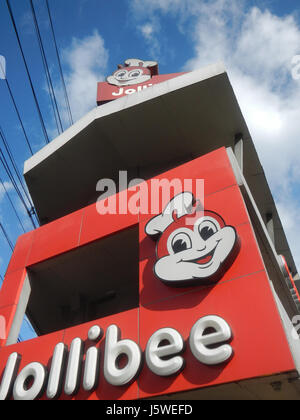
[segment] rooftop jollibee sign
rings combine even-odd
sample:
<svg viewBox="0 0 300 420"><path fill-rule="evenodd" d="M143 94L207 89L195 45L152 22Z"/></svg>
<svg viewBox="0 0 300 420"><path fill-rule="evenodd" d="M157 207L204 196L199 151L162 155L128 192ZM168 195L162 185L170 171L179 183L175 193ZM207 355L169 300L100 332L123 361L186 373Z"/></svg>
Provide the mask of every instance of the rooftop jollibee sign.
<svg viewBox="0 0 300 420"><path fill-rule="evenodd" d="M158 214L114 215L99 215L95 205L89 206L26 235L20 238L9 266L0 295L0 315L5 318L8 331L11 326L27 269L36 264L136 225L139 229L139 307L40 337L36 339L6 347L3 339L0 351L0 397L20 399L135 399L188 391L215 385L295 370L295 366L273 297L269 282L246 208L229 161L225 147L160 175L157 179L175 179L197 178L205 180L205 208L198 208L196 190L184 191L181 196L184 206L179 207L177 195L167 200L161 197ZM193 223L187 223L188 216L193 218Z"/></svg>
<svg viewBox="0 0 300 420"><path fill-rule="evenodd" d="M117 70L111 75L107 77L106 82L98 82L97 102L99 106L112 100L138 92L140 92L154 85L176 77L185 73L179 73L163 75L158 75L158 63L154 61L146 61L138 59L126 59L124 65L119 65Z"/></svg>

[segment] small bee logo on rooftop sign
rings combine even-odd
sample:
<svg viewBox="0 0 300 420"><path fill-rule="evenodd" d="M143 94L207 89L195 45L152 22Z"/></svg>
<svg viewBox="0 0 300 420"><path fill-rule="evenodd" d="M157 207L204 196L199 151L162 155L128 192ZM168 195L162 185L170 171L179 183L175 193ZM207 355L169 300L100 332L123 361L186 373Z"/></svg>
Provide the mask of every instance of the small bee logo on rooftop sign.
<svg viewBox="0 0 300 420"><path fill-rule="evenodd" d="M128 59L125 61L125 65L118 65L118 70L114 72L111 76L108 76L106 80L110 84L118 86L127 86L134 85L146 82L152 78L153 76L158 74L158 63L154 61L145 61L138 59Z"/></svg>

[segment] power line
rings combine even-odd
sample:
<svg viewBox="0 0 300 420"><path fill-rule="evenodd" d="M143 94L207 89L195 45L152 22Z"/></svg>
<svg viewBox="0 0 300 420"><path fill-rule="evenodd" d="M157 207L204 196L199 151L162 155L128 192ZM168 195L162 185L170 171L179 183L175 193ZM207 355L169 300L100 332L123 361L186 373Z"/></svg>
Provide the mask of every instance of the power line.
<svg viewBox="0 0 300 420"><path fill-rule="evenodd" d="M36 33L39 46L42 58L44 68L50 96L53 110L57 126L58 131L59 135L62 131L63 133L63 128L61 119L56 98L50 73L45 51L42 40L41 35L33 2L34 1L30 0L30 3L32 15Z"/></svg>
<svg viewBox="0 0 300 420"><path fill-rule="evenodd" d="M27 210L27 212L29 212L28 207L18 186L16 181L15 180L11 170L8 164L5 156L1 148L0 149L0 160L6 172L16 191L19 196L20 199L24 204ZM32 209L30 209L31 214L32 213ZM29 204L30 206L30 201Z"/></svg>
<svg viewBox="0 0 300 420"><path fill-rule="evenodd" d="M20 218L13 202L6 187L5 188L5 184L1 178L0 176L0 184L1 184L3 189L7 196L10 203L17 218L24 233L26 232L26 231L22 222Z"/></svg>
<svg viewBox="0 0 300 420"><path fill-rule="evenodd" d="M3 152L0 147L0 161L2 164L5 170L19 197L32 223L34 228L36 228L35 221L34 223L33 217L34 213L32 208L28 210L28 207L22 195L16 182L10 169L4 154L3 153Z"/></svg>
<svg viewBox="0 0 300 420"><path fill-rule="evenodd" d="M48 0L46 0L46 3L48 14L52 35L55 47L56 54L59 67L60 74L62 83L63 86L65 99L71 125L73 125L73 119L70 105L67 91L64 77L61 62L58 48L56 38L51 12Z"/></svg>
<svg viewBox="0 0 300 420"><path fill-rule="evenodd" d="M23 181L20 173L18 169L12 153L1 126L0 127L0 138L1 138L11 163L21 187L27 200L28 204L24 201L23 196L19 188L11 170L10 169L5 156L3 152L0 147L0 156L2 157L1 161L7 174L13 185L29 216L33 223L33 226L36 227L32 219L33 215L35 216L39 226L39 221L35 211L34 206L28 193Z"/></svg>
<svg viewBox="0 0 300 420"><path fill-rule="evenodd" d="M14 247L4 227L0 221L0 229L1 229L4 236L8 244L12 251L14 251Z"/></svg>
<svg viewBox="0 0 300 420"><path fill-rule="evenodd" d="M33 207L33 204L30 198L26 188L23 182L22 177L19 171L16 163L9 145L7 140L4 134L2 127L0 125L0 138L1 138L8 156L10 160L17 177L22 188L30 206L31 207Z"/></svg>
<svg viewBox="0 0 300 420"><path fill-rule="evenodd" d="M5 82L12 101L17 115L23 132L25 137L26 142L31 153L31 155L33 155L33 151L27 134L18 108L12 91L8 80L7 76L5 76ZM1 73L2 71L4 75L4 70L0 61Z"/></svg>
<svg viewBox="0 0 300 420"><path fill-rule="evenodd" d="M46 143L49 143L49 139L45 125L41 111L37 98L33 84L30 74L26 59L24 53L20 39L16 24L13 13L10 3L10 0L6 0L6 2L15 33L18 43L23 60L27 74L30 85L34 99L38 113L41 124L45 139Z"/></svg>

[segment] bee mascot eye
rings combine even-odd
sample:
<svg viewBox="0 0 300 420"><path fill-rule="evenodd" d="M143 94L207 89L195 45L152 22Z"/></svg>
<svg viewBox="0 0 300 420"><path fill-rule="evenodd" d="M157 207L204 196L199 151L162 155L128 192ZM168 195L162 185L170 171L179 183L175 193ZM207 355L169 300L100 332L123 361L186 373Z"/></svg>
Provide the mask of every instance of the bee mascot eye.
<svg viewBox="0 0 300 420"><path fill-rule="evenodd" d="M218 230L217 226L211 221L203 221L199 226L199 233L202 239L205 241L215 234Z"/></svg>
<svg viewBox="0 0 300 420"><path fill-rule="evenodd" d="M186 233L179 233L175 235L172 241L172 249L174 253L175 254L191 248L192 248L192 244L191 239Z"/></svg>

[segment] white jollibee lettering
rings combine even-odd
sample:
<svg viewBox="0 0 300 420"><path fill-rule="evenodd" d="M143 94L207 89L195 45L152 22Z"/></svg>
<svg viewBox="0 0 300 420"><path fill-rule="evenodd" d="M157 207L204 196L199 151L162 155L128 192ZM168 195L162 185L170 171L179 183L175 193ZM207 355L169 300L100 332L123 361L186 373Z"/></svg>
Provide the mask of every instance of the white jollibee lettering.
<svg viewBox="0 0 300 420"><path fill-rule="evenodd" d="M112 92L112 96L118 97L124 94L126 95L130 95L137 92L140 92L148 88L149 87L153 86L153 84L148 84L146 85L138 86L137 89L133 88L129 88L124 91L124 88L118 88L120 89L116 92Z"/></svg>
<svg viewBox="0 0 300 420"><path fill-rule="evenodd" d="M100 375L100 349L93 345L87 349L84 363L83 358L84 341L77 337L71 342L67 365L65 361L67 357L67 346L63 343L59 343L55 346L48 379L46 367L39 363L35 362L29 364L18 374L21 357L18 353L12 353L7 360L0 385L0 400L10 399L12 394L15 400L29 400L38 399L46 389L47 399L59 398L63 388L63 379L65 375L64 393L69 396L74 395L79 391L82 370L83 372L82 387L85 392L91 392L97 388ZM106 331L103 374L106 381L113 386L124 386L135 380L139 373L142 366L142 353L138 344L129 339L121 339L121 332L116 325L110 325ZM231 328L224 319L214 315L201 318L192 326L188 342L193 356L200 362L206 365L216 365L228 361L233 353L232 347L225 343L232 338ZM180 333L172 328L161 328L152 334L147 343L145 352L146 364L151 372L159 376L168 376L177 374L184 368L185 360L181 355L185 348L185 343ZM103 332L99 326L93 326L88 333L88 340L96 342L102 338ZM119 362L123 355L123 363Z"/></svg>
<svg viewBox="0 0 300 420"><path fill-rule="evenodd" d="M82 360L83 352L83 341L79 338L75 338L71 344L68 363L64 390L67 395L72 395L76 393L78 389L79 385L80 375L80 364Z"/></svg>
<svg viewBox="0 0 300 420"><path fill-rule="evenodd" d="M181 356L177 355L182 352L184 348L184 342L179 332L171 328L164 328L155 332L149 339L146 349L146 362L150 370L157 375L162 376L170 376L179 372L182 368L184 364L184 360ZM176 356L166 360L161 358L169 356Z"/></svg>
<svg viewBox="0 0 300 420"><path fill-rule="evenodd" d="M91 347L87 350L86 354L85 367L84 372L83 385L83 389L88 392L92 391L93 390L97 387L98 381L98 377L97 373L99 362L99 350L95 347Z"/></svg>
<svg viewBox="0 0 300 420"><path fill-rule="evenodd" d="M25 367L19 374L16 380L14 385L13 394L14 400L23 400L28 401L36 399L43 393L46 381L47 375L47 371L45 367L39 363L33 362ZM30 378L33 382L30 387L27 386L27 382Z"/></svg>
<svg viewBox="0 0 300 420"><path fill-rule="evenodd" d="M13 384L14 380L16 379L19 366L21 360L21 356L18 353L14 352L9 356L3 376L0 388L0 400L2 401L7 399L10 398L11 392L12 392Z"/></svg>
<svg viewBox="0 0 300 420"><path fill-rule="evenodd" d="M63 365L67 352L67 347L62 343L58 343L55 347L52 360L48 383L47 390L46 394L48 399L54 399L60 393L61 389L63 369L62 370Z"/></svg>
<svg viewBox="0 0 300 420"><path fill-rule="evenodd" d="M126 385L132 381L138 373L141 366L142 356L140 348L134 341L126 339L127 340L120 340L120 330L115 324L108 327L106 334L105 352L104 363L104 376L107 382L111 384L111 385L120 386ZM117 361L122 355L126 356L128 360L125 366L120 369L117 365Z"/></svg>
<svg viewBox="0 0 300 420"><path fill-rule="evenodd" d="M136 93L136 89L131 88L126 90L125 91L126 96L127 95L132 95L130 94Z"/></svg>
<svg viewBox="0 0 300 420"><path fill-rule="evenodd" d="M123 94L124 92L124 88L120 88L118 92L112 92L112 95L115 96L119 96Z"/></svg>
<svg viewBox="0 0 300 420"><path fill-rule="evenodd" d="M220 364L228 360L232 356L233 350L231 346L227 344L224 344L216 348L207 348L210 346L225 342L231 339L232 335L230 327L225 320L217 316L207 316L202 318L195 323L191 330L189 341L190 347L193 354L200 362L206 365L215 365ZM211 328L214 332L208 332Z"/></svg>

